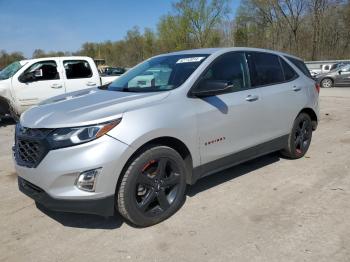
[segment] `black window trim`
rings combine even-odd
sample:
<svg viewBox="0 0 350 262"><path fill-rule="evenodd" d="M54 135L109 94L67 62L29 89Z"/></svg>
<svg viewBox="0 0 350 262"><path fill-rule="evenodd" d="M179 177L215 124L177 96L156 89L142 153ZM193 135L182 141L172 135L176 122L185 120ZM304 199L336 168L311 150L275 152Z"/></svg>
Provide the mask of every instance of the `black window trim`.
<svg viewBox="0 0 350 262"><path fill-rule="evenodd" d="M286 83L291 82L299 78L300 77L298 73L292 68L295 72L297 76L297 77L294 78L290 80L286 80L281 82L278 82L270 84L262 85L258 85L250 88L258 88L271 86L278 85ZM260 53L274 55L281 59L281 55L273 53L260 51L246 51L246 53ZM280 60L278 60L281 67L282 72L285 79L284 71L282 66ZM248 67L250 71L249 65L247 60ZM250 72L249 70L249 74L250 76Z"/></svg>
<svg viewBox="0 0 350 262"><path fill-rule="evenodd" d="M56 66L56 69L58 74L58 78L54 79L46 80L37 80L33 82L50 81L61 80L61 76L59 71L58 68L58 63L54 60L40 60L42 61L38 61L30 65L18 76L17 80L21 83L27 83L22 81L21 82L21 77L26 73L28 69L30 69L33 65L44 62L54 62Z"/></svg>
<svg viewBox="0 0 350 262"><path fill-rule="evenodd" d="M279 58L280 65L282 69L284 77L285 78L286 78L285 75L284 69L282 65L281 60L282 60L292 69L295 74L295 75L292 79L288 80L285 80L284 83L287 83L295 80L299 78L300 76L295 70L288 62L288 61L281 56L278 56Z"/></svg>
<svg viewBox="0 0 350 262"><path fill-rule="evenodd" d="M258 51L236 50L238 51L232 51L224 53L215 58L203 71L189 90L187 94L187 97L192 98L198 98L194 96L193 96L191 91L197 86L199 82L202 78L207 72L212 65L214 63L223 56L227 54L234 53L243 53L245 57L246 63L245 63L248 76L248 80L247 87L243 89L229 92L222 95L243 91L259 88L266 87L288 83L294 81L299 78L300 78L300 76L296 70L292 67L291 67L295 73L296 75L293 79L287 80L281 82L270 84L254 86L251 85L250 70L250 68L248 62L247 54L250 53L260 53L274 55L278 57L279 64L280 64L283 75L285 79L284 70L281 64L280 59L284 59L287 64L289 64L289 60L282 55L268 52L260 51L259 51Z"/></svg>
<svg viewBox="0 0 350 262"><path fill-rule="evenodd" d="M299 60L297 61L304 63L304 61L300 59L286 54L286 55L281 56L285 59L291 64L299 70L302 74L311 79L314 80L309 71L309 70L306 66L305 64L305 67L308 71L309 73L307 74L304 73L303 70L302 70L289 59ZM323 65L319 66L322 67L322 66Z"/></svg>
<svg viewBox="0 0 350 262"><path fill-rule="evenodd" d="M67 60L62 60L62 64L63 66L65 79L68 80L84 79L88 79L93 77L94 74L89 62L87 60L81 59L69 59ZM67 62L78 62L76 61L82 62L86 62L88 65L91 73L90 74L88 77L70 78L67 78L67 75L66 70L64 66L64 63Z"/></svg>
<svg viewBox="0 0 350 262"><path fill-rule="evenodd" d="M187 97L192 98L199 98L193 95L192 94L192 90L196 88L199 83L199 82L208 71L212 65L216 62L221 58L226 55L234 53L242 53L244 56L245 60L245 64L247 76L247 87L239 90L235 90L222 94L223 95L230 94L243 91L249 90L255 88L251 86L250 76L249 67L247 62L246 51L242 50L238 50L236 51L232 51L226 52L222 54L217 57L212 61L210 63L203 71L194 83L189 90L187 94ZM210 57L210 56L211 55L207 56Z"/></svg>

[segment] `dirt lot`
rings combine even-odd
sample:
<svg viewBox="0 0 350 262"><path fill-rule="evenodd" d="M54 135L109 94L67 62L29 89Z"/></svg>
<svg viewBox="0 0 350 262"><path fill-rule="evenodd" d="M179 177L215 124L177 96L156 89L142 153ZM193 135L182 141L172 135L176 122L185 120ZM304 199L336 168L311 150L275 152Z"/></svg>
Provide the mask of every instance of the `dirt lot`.
<svg viewBox="0 0 350 262"><path fill-rule="evenodd" d="M10 123L3 124L0 129L0 261L7 261L257 261L350 261L350 89L321 89L321 122L318 129L314 134L312 145L305 158L293 161L279 158L278 154L272 154L244 164L204 179L188 189L187 199L181 210L168 220L158 225L144 229L134 228L127 224L118 216L107 219L95 216L57 213L39 210L30 199L18 191L11 156L11 148L14 126Z"/></svg>

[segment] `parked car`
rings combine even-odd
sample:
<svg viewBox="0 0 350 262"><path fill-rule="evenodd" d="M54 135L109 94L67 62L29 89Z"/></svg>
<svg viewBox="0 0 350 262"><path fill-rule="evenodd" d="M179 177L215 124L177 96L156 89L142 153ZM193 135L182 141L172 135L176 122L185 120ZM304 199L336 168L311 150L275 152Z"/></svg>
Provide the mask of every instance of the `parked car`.
<svg viewBox="0 0 350 262"><path fill-rule="evenodd" d="M119 76L126 72L127 71L123 68L119 67L109 67L105 69L103 74L101 75L112 76Z"/></svg>
<svg viewBox="0 0 350 262"><path fill-rule="evenodd" d="M312 132L316 129L319 117L318 88L302 60L287 54L260 49L244 48L220 48L191 50L160 55L147 60L124 74L104 90L79 91L50 99L24 113L16 127L14 152L16 169L20 190L48 209L59 211L88 213L109 216L117 209L127 220L139 226L153 225L169 217L180 208L185 198L186 184L193 184L200 178L265 154L277 151L292 159L303 157L311 144Z"/></svg>
<svg viewBox="0 0 350 262"><path fill-rule="evenodd" d="M314 79L318 74L317 72L313 70L309 70L310 74Z"/></svg>
<svg viewBox="0 0 350 262"><path fill-rule="evenodd" d="M78 90L90 88L111 83L117 78L116 76L100 77L95 64L91 58L87 57L50 57L35 59L18 61L11 64L2 70L0 74L0 118L7 114L11 114L15 118L30 107L34 106L46 99L55 96Z"/></svg>
<svg viewBox="0 0 350 262"><path fill-rule="evenodd" d="M320 85L321 87L325 88L329 88L337 86L350 86L350 64L348 64L324 74L317 75L316 80Z"/></svg>

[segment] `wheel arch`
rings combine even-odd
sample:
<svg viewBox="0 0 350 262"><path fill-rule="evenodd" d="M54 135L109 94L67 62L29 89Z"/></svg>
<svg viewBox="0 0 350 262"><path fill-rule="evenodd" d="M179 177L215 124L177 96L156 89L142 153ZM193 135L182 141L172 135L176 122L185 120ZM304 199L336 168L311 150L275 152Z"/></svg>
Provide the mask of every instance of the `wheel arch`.
<svg viewBox="0 0 350 262"><path fill-rule="evenodd" d="M301 110L298 115L302 114L300 113L305 113L309 115L311 119L312 123L312 129L315 130L316 130L318 123L318 119L317 115L313 109L311 108L305 108Z"/></svg>
<svg viewBox="0 0 350 262"><path fill-rule="evenodd" d="M164 137L159 137L151 139L140 146L134 152L128 159L125 163L119 176L116 187L116 193L118 189L123 178L123 174L131 163L138 155L147 150L155 146L167 146L173 149L178 152L183 159L185 164L186 170L186 183L189 184L191 183L193 166L193 162L191 153L187 146L182 141L177 138L169 136L162 136Z"/></svg>

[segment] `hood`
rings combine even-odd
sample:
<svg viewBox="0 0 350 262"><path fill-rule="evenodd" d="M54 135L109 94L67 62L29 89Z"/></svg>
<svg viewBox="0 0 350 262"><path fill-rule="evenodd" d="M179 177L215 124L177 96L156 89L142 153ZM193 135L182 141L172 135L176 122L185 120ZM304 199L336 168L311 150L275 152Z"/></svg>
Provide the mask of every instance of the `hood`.
<svg viewBox="0 0 350 262"><path fill-rule="evenodd" d="M20 121L23 126L31 128L56 128L82 126L106 122L121 117L123 113L140 107L153 104L165 98L171 92L158 92L144 93L122 92L93 89L85 90L69 93L51 98L32 108L24 112L21 117Z"/></svg>

